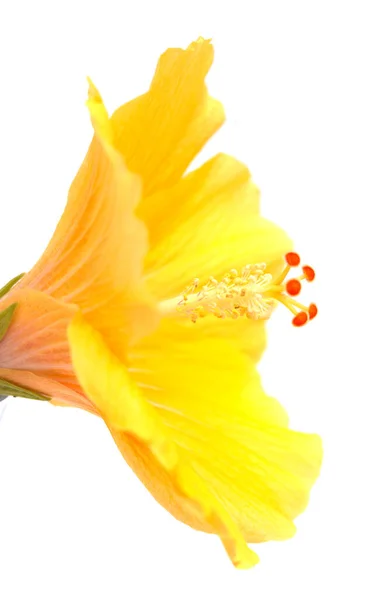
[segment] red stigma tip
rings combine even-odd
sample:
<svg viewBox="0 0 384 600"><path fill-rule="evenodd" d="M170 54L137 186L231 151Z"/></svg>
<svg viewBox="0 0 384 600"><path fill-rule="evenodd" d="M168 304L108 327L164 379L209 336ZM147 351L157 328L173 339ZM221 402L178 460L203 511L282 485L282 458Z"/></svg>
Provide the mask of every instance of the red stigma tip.
<svg viewBox="0 0 384 600"><path fill-rule="evenodd" d="M289 280L286 284L286 289L287 293L291 296L297 296L300 292L301 288L301 284L299 280L295 279L291 279L293 280Z"/></svg>
<svg viewBox="0 0 384 600"><path fill-rule="evenodd" d="M305 277L306 280L310 282L314 280L315 276L315 272L313 268L309 266L303 266L303 273Z"/></svg>
<svg viewBox="0 0 384 600"><path fill-rule="evenodd" d="M309 319L311 319L315 318L318 312L318 310L316 304L310 304L308 310L309 315Z"/></svg>
<svg viewBox="0 0 384 600"><path fill-rule="evenodd" d="M303 312L300 312L293 318L292 323L294 326L299 327L305 325L305 324L308 320L308 316L307 313L302 311Z"/></svg>
<svg viewBox="0 0 384 600"><path fill-rule="evenodd" d="M300 263L300 257L297 253L293 252L290 252L285 255L285 260L288 265L292 267L298 266Z"/></svg>

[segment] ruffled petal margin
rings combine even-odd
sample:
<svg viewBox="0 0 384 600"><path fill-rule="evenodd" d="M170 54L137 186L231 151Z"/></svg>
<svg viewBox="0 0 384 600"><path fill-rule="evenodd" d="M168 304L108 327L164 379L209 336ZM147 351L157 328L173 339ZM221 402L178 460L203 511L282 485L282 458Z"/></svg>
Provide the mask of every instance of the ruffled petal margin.
<svg viewBox="0 0 384 600"><path fill-rule="evenodd" d="M108 348L101 335L90 326L81 315L76 315L69 326L68 333L75 372L85 392L103 417L117 442L121 436L145 446L152 456L152 460L165 475L171 479L180 496L201 521L206 522L209 530L219 535L234 565L240 568L249 568L258 562L258 557L247 545L235 522L224 506L195 470L193 464L188 462L179 448L175 445L154 409L145 399L130 377L127 369Z"/></svg>
<svg viewBox="0 0 384 600"><path fill-rule="evenodd" d="M311 488L319 473L322 455L321 441L318 436L294 431L288 428L288 418L285 410L278 402L263 391L260 378L255 369L252 354L256 352L256 344L250 353L247 345L232 339L232 332L207 335L206 324L213 320L208 318L193 324L189 322L163 319L158 330L141 341L130 351L128 369L131 377L153 407L179 452L226 508L247 542L288 539L295 533L294 519L306 508ZM170 478L165 481L164 476L151 462L144 446L136 443L133 450L131 440L118 436L117 442L126 459L157 500L179 519L196 528L208 531L207 526L196 518L178 498L178 493ZM261 333L254 329L256 336Z"/></svg>
<svg viewBox="0 0 384 600"><path fill-rule="evenodd" d="M148 92L122 106L112 115L111 119L115 132L116 147L124 157L129 170L140 175L143 182L143 205L152 204L153 200L148 197L157 191L172 186L182 175L192 160L224 121L224 112L220 103L208 96L204 80L213 60L213 48L209 40L200 38L185 50L178 48L170 48L160 57L152 83Z"/></svg>

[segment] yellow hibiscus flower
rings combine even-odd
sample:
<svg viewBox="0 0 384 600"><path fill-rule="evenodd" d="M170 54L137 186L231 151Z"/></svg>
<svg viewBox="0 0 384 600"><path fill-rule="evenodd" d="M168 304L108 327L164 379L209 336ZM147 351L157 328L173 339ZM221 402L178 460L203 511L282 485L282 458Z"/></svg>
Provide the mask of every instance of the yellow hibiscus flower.
<svg viewBox="0 0 384 600"><path fill-rule="evenodd" d="M291 431L283 406L264 392L255 366L265 347L265 323L279 301L293 313L293 324L300 326L316 315L316 305L303 306L294 299L301 289L301 280L312 280L315 272L305 265L301 276L287 281L288 272L300 263L285 232L259 215L259 194L246 167L228 155L217 155L197 170L184 174L190 162L225 120L222 105L208 95L204 81L213 59L212 43L199 38L186 49L169 49L161 56L149 92L122 106L109 118L97 89L90 81L88 105L95 134L84 161L70 189L67 206L48 247L31 271L2 289L0 304L0 393L47 399L54 404L80 407L103 417L125 459L159 503L178 519L197 529L219 535L233 563L242 569L254 565L259 559L246 543L288 539L295 533L294 519L306 507L311 486L318 475L322 453L319 436Z"/></svg>

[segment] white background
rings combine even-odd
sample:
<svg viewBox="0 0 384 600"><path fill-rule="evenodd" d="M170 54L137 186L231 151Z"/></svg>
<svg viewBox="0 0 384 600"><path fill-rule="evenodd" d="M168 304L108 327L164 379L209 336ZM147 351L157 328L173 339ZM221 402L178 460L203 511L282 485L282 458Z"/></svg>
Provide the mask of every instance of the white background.
<svg viewBox="0 0 384 600"><path fill-rule="evenodd" d="M358 598L381 600L384 596L383 570L383 395L383 315L384 89L384 3L379 1L201 1L169 0L35 2L13 0L0 7L0 114L1 284L32 265L43 249L65 204L66 192L90 140L91 131L84 103L86 92L85 76L90 74L99 87L110 110L147 89L159 54L169 46L185 46L199 35L213 38L217 57L208 81L211 93L225 102L228 124L207 147L200 161L222 149L248 163L262 192L264 214L282 224L296 240L298 251L317 268L317 282L309 289L320 310L318 319L301 331L290 327L288 315L281 309L270 323L270 344L261 366L266 388L288 407L293 427L322 433L325 447L324 467L307 512L298 521L298 535L291 541L258 546L261 563L248 573L234 570L216 538L194 532L173 519L151 498L123 461L102 422L80 411L60 409L27 400L10 400L0 426L0 596L2 600L121 599L198 599L233 598L304 600Z"/></svg>

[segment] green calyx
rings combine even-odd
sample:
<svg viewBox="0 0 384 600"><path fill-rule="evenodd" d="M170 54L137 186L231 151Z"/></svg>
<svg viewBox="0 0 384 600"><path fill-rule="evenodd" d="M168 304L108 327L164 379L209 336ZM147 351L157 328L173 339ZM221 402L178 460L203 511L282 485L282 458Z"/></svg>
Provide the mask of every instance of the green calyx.
<svg viewBox="0 0 384 600"><path fill-rule="evenodd" d="M17 303L11 303L7 308L0 312L0 343L7 332L12 320L15 310L17 306ZM0 289L0 298L4 297L19 280L23 277L24 273L17 276L12 279Z"/></svg>
<svg viewBox="0 0 384 600"><path fill-rule="evenodd" d="M19 397L38 400L48 401L51 399L47 396L16 385L12 383L2 379L0 379L0 395L4 396L8 396Z"/></svg>
<svg viewBox="0 0 384 600"><path fill-rule="evenodd" d="M17 385L4 379L0 379L0 396L9 396L40 400L49 401L50 397ZM15 311L17 307L17 303L12 303L0 313L0 342L2 341L8 330L12 322ZM21 278L24 274L24 273L15 277L2 288L0 290L0 298L6 295L11 289Z"/></svg>
<svg viewBox="0 0 384 600"><path fill-rule="evenodd" d="M25 274L26 273L22 273L12 279L0 289L0 298L2 297L10 291L10 290Z"/></svg>
<svg viewBox="0 0 384 600"><path fill-rule="evenodd" d="M5 309L4 310L0 312L0 342L1 342L7 332L12 320L15 310L17 306L17 303L13 303Z"/></svg>

